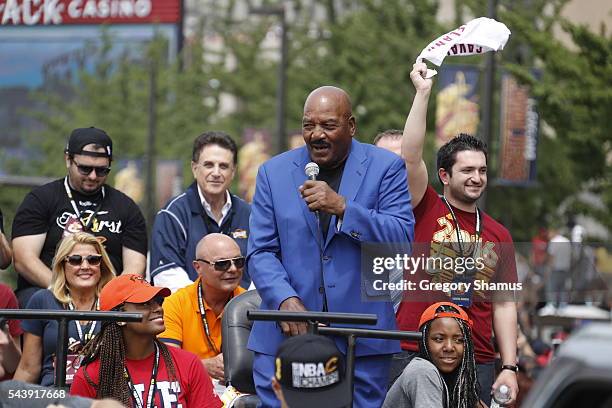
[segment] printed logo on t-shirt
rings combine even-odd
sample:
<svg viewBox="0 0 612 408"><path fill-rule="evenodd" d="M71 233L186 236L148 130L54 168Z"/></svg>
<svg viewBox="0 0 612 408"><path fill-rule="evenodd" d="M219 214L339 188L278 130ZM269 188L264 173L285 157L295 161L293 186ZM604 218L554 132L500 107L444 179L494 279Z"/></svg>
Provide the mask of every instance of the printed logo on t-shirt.
<svg viewBox="0 0 612 408"><path fill-rule="evenodd" d="M155 396L159 399L160 405L154 405L158 408L182 408L182 404L178 403L181 390L179 381L160 381L156 383L156 389ZM141 383L139 384L135 384L134 387L141 399L141 401L147 401L148 395L144 395L145 385ZM147 392L148 394L149 385L151 384L146 384Z"/></svg>
<svg viewBox="0 0 612 408"><path fill-rule="evenodd" d="M80 340L70 337L69 336L67 353L66 358L65 381L67 385L73 384L72 383L76 374L76 373L80 367L82 360L83 356L81 354L83 347ZM55 353L52 356L52 364L54 371L57 369L56 358ZM86 338L90 339L91 335L86 334Z"/></svg>
<svg viewBox="0 0 612 408"><path fill-rule="evenodd" d="M471 234L467 231L460 229L461 238L463 250L463 257L469 256L475 260L482 259L477 264L485 266L477 270L473 280L489 283L495 273L499 258L495 250L496 244L490 241L482 241L482 235L478 241L476 234ZM461 254L454 223L448 214L437 219L437 223L439 227L433 234L430 249L430 258L458 258ZM453 268L441 269L428 269L426 272L432 276L431 283L449 283L457 280L456 272ZM478 290L474 292L479 296L484 297L483 291Z"/></svg>
<svg viewBox="0 0 612 408"><path fill-rule="evenodd" d="M90 230L94 233L98 233L102 231L107 231L111 233L118 234L122 234L122 221L100 220L96 217L109 214L109 211L99 211L94 218L90 222L90 218L95 215L93 210L87 210L83 212L79 223L82 225L88 224ZM61 215L57 217L56 222L59 227L70 233L79 232L70 230L69 228L75 229L74 223L77 219L77 215L68 211L64 211Z"/></svg>
<svg viewBox="0 0 612 408"><path fill-rule="evenodd" d="M63 237L80 232L83 230L83 226L81 222L76 216L73 216L69 218L69 219L66 223L65 227L64 228Z"/></svg>

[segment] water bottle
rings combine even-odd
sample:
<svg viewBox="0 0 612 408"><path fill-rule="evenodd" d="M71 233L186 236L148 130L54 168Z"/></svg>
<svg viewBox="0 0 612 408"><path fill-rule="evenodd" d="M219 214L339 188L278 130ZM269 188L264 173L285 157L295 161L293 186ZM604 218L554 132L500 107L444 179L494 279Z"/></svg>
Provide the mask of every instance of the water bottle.
<svg viewBox="0 0 612 408"><path fill-rule="evenodd" d="M510 389L507 385L503 384L498 387L498 388L494 390L493 397L490 408L498 408L503 407L511 398Z"/></svg>

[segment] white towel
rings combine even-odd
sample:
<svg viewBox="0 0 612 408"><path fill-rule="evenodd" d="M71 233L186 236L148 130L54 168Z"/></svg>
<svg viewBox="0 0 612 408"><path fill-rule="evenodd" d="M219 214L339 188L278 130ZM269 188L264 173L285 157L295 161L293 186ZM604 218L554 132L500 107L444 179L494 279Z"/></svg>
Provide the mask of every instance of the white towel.
<svg viewBox="0 0 612 408"><path fill-rule="evenodd" d="M440 66L446 56L467 55L481 54L491 51L497 51L503 49L511 33L506 25L493 19L484 17L480 17L470 21L466 24L439 37L430 43L419 55L416 61L420 62L425 58L434 64ZM428 70L426 78L434 76L437 72L434 70Z"/></svg>

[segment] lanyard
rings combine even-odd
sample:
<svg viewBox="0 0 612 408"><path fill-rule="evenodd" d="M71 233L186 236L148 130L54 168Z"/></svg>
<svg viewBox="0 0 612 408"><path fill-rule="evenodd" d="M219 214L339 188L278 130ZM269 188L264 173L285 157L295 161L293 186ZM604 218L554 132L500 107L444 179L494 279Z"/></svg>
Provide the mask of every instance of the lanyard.
<svg viewBox="0 0 612 408"><path fill-rule="evenodd" d="M83 346L93 337L93 333L97 324L97 321L90 321L85 327L86 331L89 326L89 332L83 338L83 330L81 325L79 321L75 320L75 323L80 342ZM96 300L93 305L92 310L97 310L99 307L99 301L96 297ZM68 305L70 310L74 310L76 309L72 301Z"/></svg>
<svg viewBox="0 0 612 408"><path fill-rule="evenodd" d="M465 256L463 248L463 241L461 237L459 224L451 205L450 205L445 196L442 196L441 198L449 210L454 223L460 252L461 256ZM482 230L482 223L481 218L480 211L478 207L476 207L476 214L475 212L476 220L476 242L478 243L480 239ZM473 254L475 252L475 248L474 250Z"/></svg>
<svg viewBox="0 0 612 408"><path fill-rule="evenodd" d="M68 176L65 176L64 182L65 190L73 208L76 216L78 220L82 223L81 214L75 201L73 197L71 189L68 182ZM102 206L102 203L105 197L105 189L102 185L101 191L102 195L102 199L96 207L86 223L83 226L85 230L89 230L89 225Z"/></svg>
<svg viewBox="0 0 612 408"><path fill-rule="evenodd" d="M150 385L147 397L147 403L146 408L153 408L155 389L156 391L156 379L158 370L159 362L159 357L160 353L159 348L155 341L155 358L151 378ZM134 400L134 405L138 408L144 408L143 400L137 391L133 384L130 376L126 366L124 366L124 375L127 380L130 389Z"/></svg>
<svg viewBox="0 0 612 408"><path fill-rule="evenodd" d="M210 334L209 326L206 317L206 312L203 303L202 293L203 292L202 282L200 278L198 285L198 303L199 307L203 326L208 344L213 351L218 354L220 351L214 343ZM228 300L229 301L233 296L233 292Z"/></svg>

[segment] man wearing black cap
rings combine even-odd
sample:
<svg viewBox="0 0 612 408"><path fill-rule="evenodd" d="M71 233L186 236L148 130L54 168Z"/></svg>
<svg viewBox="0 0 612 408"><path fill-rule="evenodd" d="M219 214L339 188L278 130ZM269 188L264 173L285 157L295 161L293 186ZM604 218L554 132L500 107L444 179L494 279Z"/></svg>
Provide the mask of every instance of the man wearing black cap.
<svg viewBox="0 0 612 408"><path fill-rule="evenodd" d="M281 408L306 408L317 407L336 408L349 407L352 391L347 377L344 356L338 349L334 341L327 337L319 335L306 334L289 338L282 343L275 358L275 372L272 381L272 387L277 397L281 402Z"/></svg>
<svg viewBox="0 0 612 408"><path fill-rule="evenodd" d="M25 307L29 298L37 289L49 286L52 274L50 268L57 244L66 235L80 231L87 231L99 237L103 241L117 274L128 273L144 274L146 260L147 238L144 218L138 207L128 196L105 184L112 160L112 140L105 131L91 127L75 129L71 134L65 150L65 161L68 174L63 178L36 188L27 195L18 210L13 222L12 235L15 268L18 273L18 296L21 306Z"/></svg>

